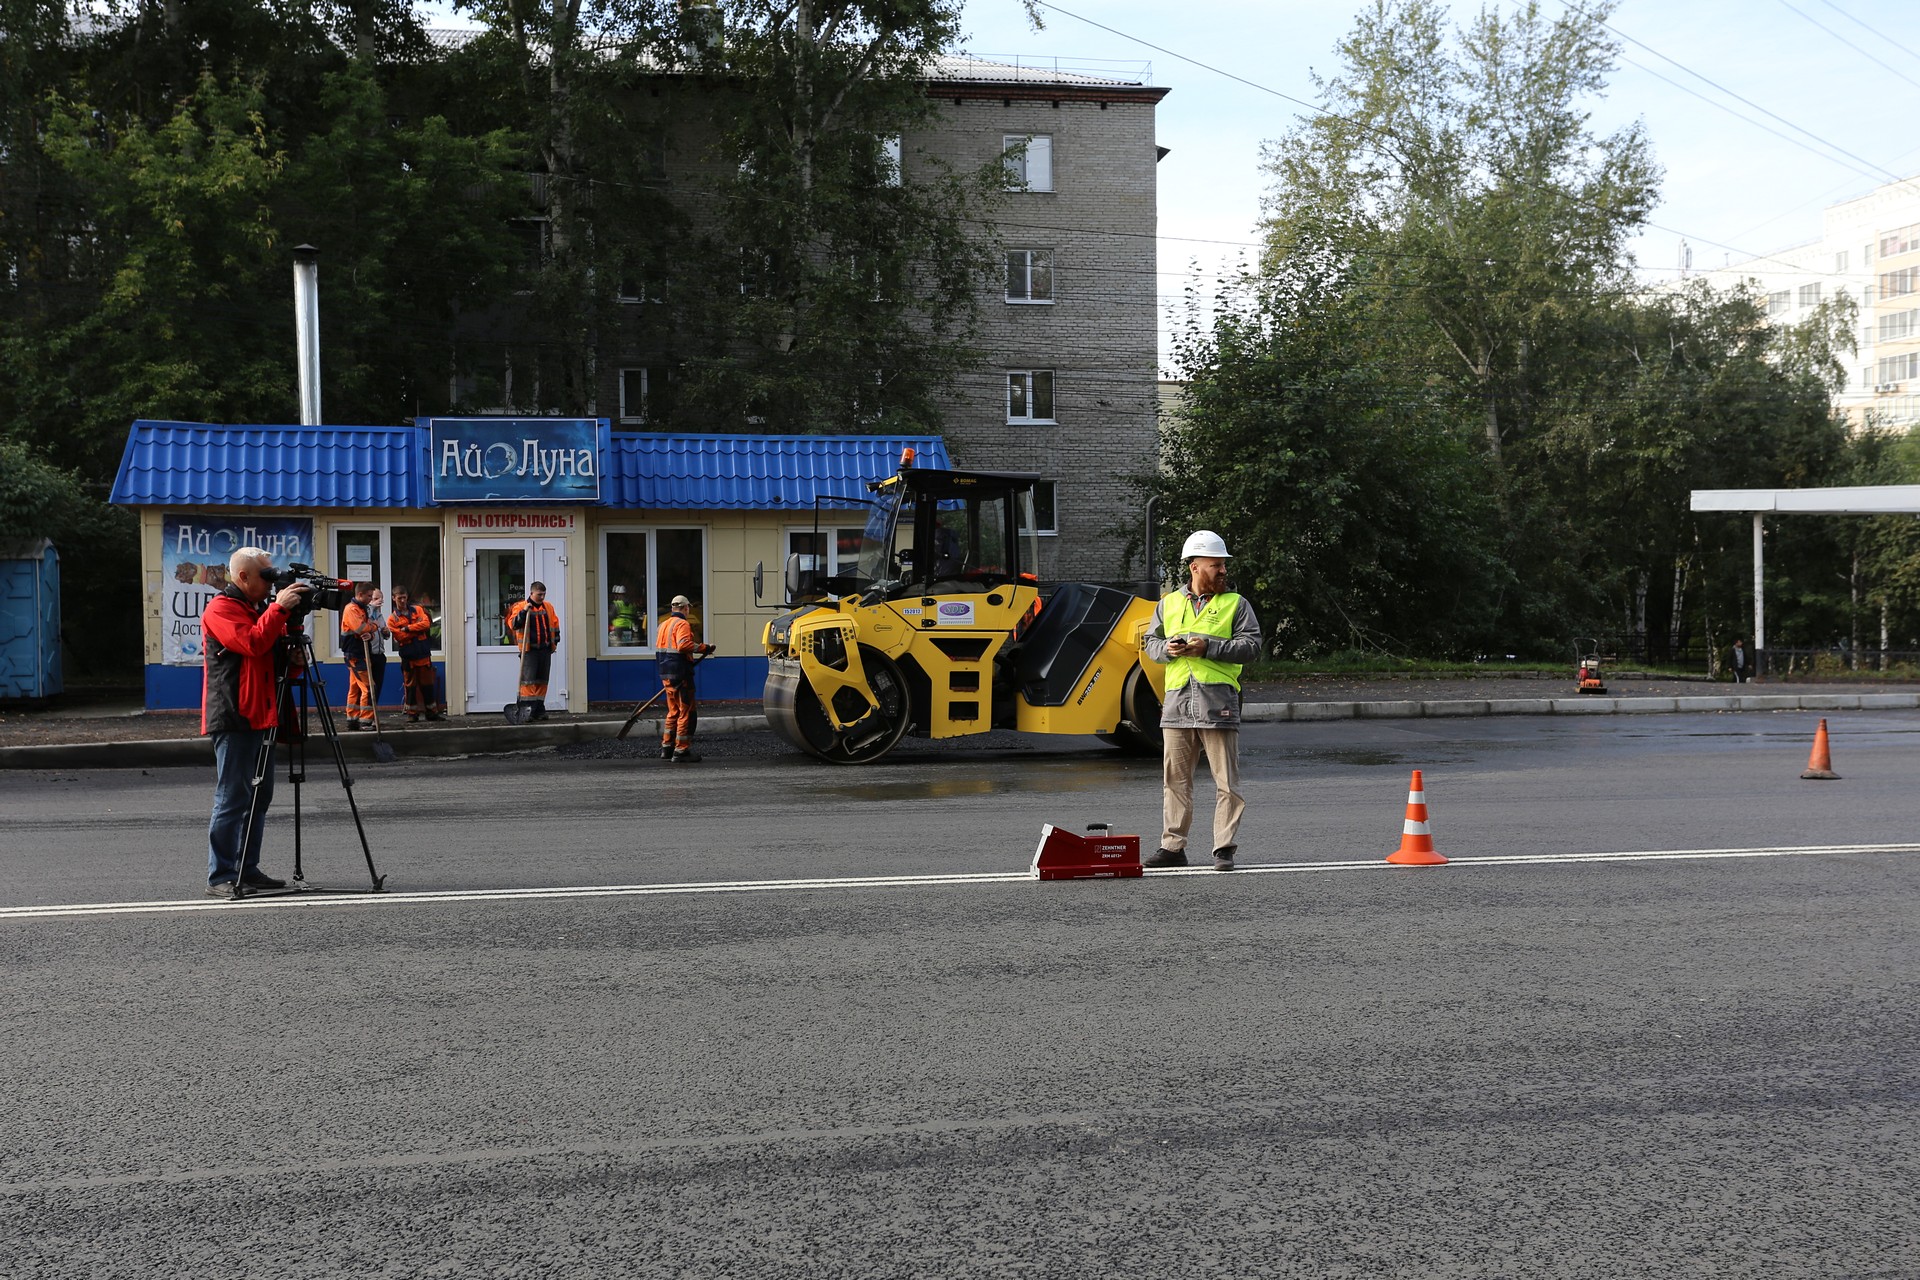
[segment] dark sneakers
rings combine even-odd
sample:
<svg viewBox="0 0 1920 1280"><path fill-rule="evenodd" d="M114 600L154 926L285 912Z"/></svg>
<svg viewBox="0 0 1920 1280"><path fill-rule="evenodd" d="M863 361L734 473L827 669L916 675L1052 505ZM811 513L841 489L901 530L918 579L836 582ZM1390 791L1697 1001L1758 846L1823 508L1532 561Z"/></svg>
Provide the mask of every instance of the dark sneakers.
<svg viewBox="0 0 1920 1280"><path fill-rule="evenodd" d="M205 894L210 897L224 899L234 899L237 895L236 885L230 881L209 883Z"/></svg>
<svg viewBox="0 0 1920 1280"><path fill-rule="evenodd" d="M1235 865L1234 856L1237 851L1237 845L1227 845L1213 851L1213 869L1217 871L1232 871Z"/></svg>
<svg viewBox="0 0 1920 1280"><path fill-rule="evenodd" d="M256 871L243 878L244 887L251 890L284 889L287 881Z"/></svg>
<svg viewBox="0 0 1920 1280"><path fill-rule="evenodd" d="M1144 868L1162 868L1185 867L1189 865L1184 851L1161 848L1142 862Z"/></svg>

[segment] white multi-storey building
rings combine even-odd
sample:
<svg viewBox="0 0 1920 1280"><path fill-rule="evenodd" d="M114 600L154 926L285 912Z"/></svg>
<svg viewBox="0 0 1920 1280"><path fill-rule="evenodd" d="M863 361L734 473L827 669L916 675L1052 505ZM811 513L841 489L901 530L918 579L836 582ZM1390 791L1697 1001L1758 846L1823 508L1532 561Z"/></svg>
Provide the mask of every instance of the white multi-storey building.
<svg viewBox="0 0 1920 1280"><path fill-rule="evenodd" d="M1728 289L1752 280L1764 295L1768 316L1785 323L1800 322L1818 305L1845 292L1859 305L1857 347L1835 405L1856 426L1906 427L1920 422L1920 181L1919 177L1883 185L1860 197L1829 206L1823 213L1823 235L1817 240L1700 274L1717 288Z"/></svg>

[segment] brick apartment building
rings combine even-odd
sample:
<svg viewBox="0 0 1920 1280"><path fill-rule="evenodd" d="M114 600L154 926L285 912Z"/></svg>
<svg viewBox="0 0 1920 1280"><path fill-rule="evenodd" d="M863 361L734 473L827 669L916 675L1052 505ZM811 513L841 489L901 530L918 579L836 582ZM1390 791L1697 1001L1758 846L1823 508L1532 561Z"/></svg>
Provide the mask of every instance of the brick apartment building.
<svg viewBox="0 0 1920 1280"><path fill-rule="evenodd" d="M1143 502L1130 480L1151 468L1156 447L1157 337L1155 107L1168 91L1133 79L957 56L940 58L926 88L939 107L936 125L893 141L902 182L941 163L960 173L988 165L1009 149L1016 149L994 229L1006 248L1006 262L981 299L978 366L961 374L939 400L942 433L954 465L968 469L1031 472L1044 476L1037 502L1045 581L1129 579L1144 571L1137 549ZM621 286L629 323L602 340L592 412L610 418L616 431L734 432L755 430L752 421L705 422L653 411L674 371L661 350L672 307L655 307L661 290L644 281ZM511 319L495 316L485 331L467 330L449 399L465 412L539 411L513 370ZM661 139L657 171L643 177L693 210L724 164L709 137L687 136L698 113L680 112L675 137ZM666 80L655 92L687 92L696 82Z"/></svg>

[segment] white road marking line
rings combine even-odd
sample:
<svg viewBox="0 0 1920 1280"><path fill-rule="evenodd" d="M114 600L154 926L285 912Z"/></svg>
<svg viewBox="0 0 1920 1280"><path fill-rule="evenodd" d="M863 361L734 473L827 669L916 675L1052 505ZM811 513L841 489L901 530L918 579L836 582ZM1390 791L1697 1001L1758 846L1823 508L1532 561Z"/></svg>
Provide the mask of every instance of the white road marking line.
<svg viewBox="0 0 1920 1280"><path fill-rule="evenodd" d="M53 905L0 908L0 919L32 919L148 913L168 913L332 906L371 906L598 897L655 896L1036 882L1028 871L1013 872L941 874L653 884L421 891L299 893L234 901L210 899ZM1452 856L1448 867L1501 866L1832 855L1920 853L1920 843L1899 843L1598 852L1527 855ZM1301 873L1372 869L1431 875L1434 869L1393 867L1383 855L1363 860L1240 865L1233 873L1219 873L1206 866L1148 871L1148 877L1180 876L1237 877L1267 873Z"/></svg>

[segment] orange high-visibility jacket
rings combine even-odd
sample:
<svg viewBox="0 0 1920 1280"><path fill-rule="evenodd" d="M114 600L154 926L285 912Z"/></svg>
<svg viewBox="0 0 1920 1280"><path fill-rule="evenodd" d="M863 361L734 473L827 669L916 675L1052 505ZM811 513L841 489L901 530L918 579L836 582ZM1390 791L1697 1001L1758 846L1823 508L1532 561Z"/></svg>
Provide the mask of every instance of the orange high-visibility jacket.
<svg viewBox="0 0 1920 1280"><path fill-rule="evenodd" d="M673 650L690 657L695 644L694 634L689 619L669 612L661 621L656 638L656 650Z"/></svg>
<svg viewBox="0 0 1920 1280"><path fill-rule="evenodd" d="M509 631L515 634L522 653L532 649L556 649L560 636L559 619L553 605L547 601L537 603L524 599L511 606L506 617L506 625Z"/></svg>
<svg viewBox="0 0 1920 1280"><path fill-rule="evenodd" d="M398 645L413 641L429 639L432 620L423 607L411 603L405 610L395 609L387 619L388 629Z"/></svg>

